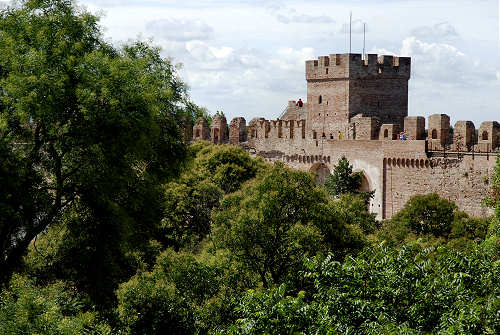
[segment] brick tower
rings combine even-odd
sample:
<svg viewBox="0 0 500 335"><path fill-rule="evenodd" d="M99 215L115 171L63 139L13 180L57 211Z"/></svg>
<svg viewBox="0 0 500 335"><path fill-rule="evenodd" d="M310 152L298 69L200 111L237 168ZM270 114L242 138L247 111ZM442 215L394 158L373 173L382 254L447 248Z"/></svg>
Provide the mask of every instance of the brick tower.
<svg viewBox="0 0 500 335"><path fill-rule="evenodd" d="M404 119L408 114L408 82L410 78L411 64L411 59L407 57L379 56L370 53L363 60L360 54L333 54L329 56L323 56L315 60L306 61L307 99L307 126L309 131L319 137L336 138L340 136L346 139L349 132L349 126L352 117L361 114L365 117L377 117L382 124L395 124L399 129L403 129Z"/></svg>

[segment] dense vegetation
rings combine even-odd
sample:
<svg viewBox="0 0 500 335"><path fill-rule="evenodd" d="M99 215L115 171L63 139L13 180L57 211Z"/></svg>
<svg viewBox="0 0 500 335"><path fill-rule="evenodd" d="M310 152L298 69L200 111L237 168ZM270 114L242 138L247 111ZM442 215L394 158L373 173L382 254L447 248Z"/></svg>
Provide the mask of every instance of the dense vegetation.
<svg viewBox="0 0 500 335"><path fill-rule="evenodd" d="M500 334L500 158L491 185L491 195L486 201L496 212L490 219L472 218L457 209L456 205L434 194L414 196L393 219L379 223L365 208L372 194L359 192L360 180L346 159L340 160L325 186L315 184L313 175L252 158L241 148L200 142L185 146L181 127L206 112L188 99L186 88L170 62L160 56L160 50L142 41L116 48L102 39L97 18L67 0L26 0L0 13L0 260L0 334L284 334L382 334Z"/></svg>

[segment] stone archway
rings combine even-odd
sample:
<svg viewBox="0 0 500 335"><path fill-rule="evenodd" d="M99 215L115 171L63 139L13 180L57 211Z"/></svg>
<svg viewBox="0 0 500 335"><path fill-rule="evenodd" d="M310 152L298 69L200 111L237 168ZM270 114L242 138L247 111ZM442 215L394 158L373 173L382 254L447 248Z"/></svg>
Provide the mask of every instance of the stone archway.
<svg viewBox="0 0 500 335"><path fill-rule="evenodd" d="M370 187L370 183L365 173L362 170L361 177L361 184L359 190L360 191L364 192L368 192L371 191Z"/></svg>
<svg viewBox="0 0 500 335"><path fill-rule="evenodd" d="M363 192L368 192L373 191L373 187L369 177L368 177L367 173L363 170L355 170L352 172L355 172L360 173L361 177L361 183L359 188L358 191ZM372 208L374 203L373 199L370 199L366 205L367 209L369 212L373 212L376 208Z"/></svg>
<svg viewBox="0 0 500 335"><path fill-rule="evenodd" d="M324 184L324 183L330 174L330 170L326 164L324 163L319 162L312 165L312 167L308 170L311 172L315 174L315 182L318 184Z"/></svg>

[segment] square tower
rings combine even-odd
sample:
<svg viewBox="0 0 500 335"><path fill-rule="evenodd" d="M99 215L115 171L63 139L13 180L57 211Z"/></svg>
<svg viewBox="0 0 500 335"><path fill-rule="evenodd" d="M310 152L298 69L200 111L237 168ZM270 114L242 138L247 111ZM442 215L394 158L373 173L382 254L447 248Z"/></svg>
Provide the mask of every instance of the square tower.
<svg viewBox="0 0 500 335"><path fill-rule="evenodd" d="M363 61L361 54L332 54L328 56L322 56L316 60L306 61L307 101L307 122L309 132L315 131L319 134L324 134L328 137L331 134L345 134L341 137L348 138L350 119L356 115L361 114L366 117L378 117L383 124L394 124L402 129L404 125L404 119L408 114L408 82L410 78L411 66L411 59L408 57L378 56L374 54L368 54Z"/></svg>

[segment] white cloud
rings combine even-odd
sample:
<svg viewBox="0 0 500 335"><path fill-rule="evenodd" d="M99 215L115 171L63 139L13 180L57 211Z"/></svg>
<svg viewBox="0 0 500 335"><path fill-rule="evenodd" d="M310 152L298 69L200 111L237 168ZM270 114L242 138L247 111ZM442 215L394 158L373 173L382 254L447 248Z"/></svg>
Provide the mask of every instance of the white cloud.
<svg viewBox="0 0 500 335"><path fill-rule="evenodd" d="M487 81L495 79L495 75L491 72L491 69L482 67L480 61L468 56L452 45L444 43L429 43L423 42L414 37L409 37L404 40L400 53L401 56L408 56L412 57L415 76L452 85L463 86L472 86L483 85Z"/></svg>
<svg viewBox="0 0 500 335"><path fill-rule="evenodd" d="M213 34L213 28L200 19L190 19L164 18L146 23L146 27L147 31L153 34L157 38L164 39L172 41L209 40Z"/></svg>
<svg viewBox="0 0 500 335"><path fill-rule="evenodd" d="M335 20L330 16L322 14L314 15L299 13L296 9L288 7L283 4L277 3L271 3L267 7L270 13L280 22L285 24L296 23L316 24L335 23Z"/></svg>
<svg viewBox="0 0 500 335"><path fill-rule="evenodd" d="M357 19L352 21L351 28L349 23L346 23L342 25L339 31L339 33L343 34L347 33L351 30L352 33L358 34L363 33L364 29L364 24L366 23L361 20ZM368 32L368 25L366 25L366 32Z"/></svg>
<svg viewBox="0 0 500 335"><path fill-rule="evenodd" d="M442 22L431 26L423 26L416 28L412 31L412 35L422 40L449 40L458 37L458 34L454 26L447 22Z"/></svg>
<svg viewBox="0 0 500 335"><path fill-rule="evenodd" d="M495 80L495 75L489 68L483 67L481 61L465 54L454 46L446 43L430 43L424 42L413 36L404 39L400 50L395 52L390 50L377 48L372 49L371 53L412 57L412 77L419 79L429 81L429 85L442 84L465 87L483 85L488 81Z"/></svg>
<svg viewBox="0 0 500 335"><path fill-rule="evenodd" d="M291 48L278 49L276 55L277 57L273 58L269 61L272 66L280 69L286 71L297 71L304 72L304 61L315 58L315 52L313 48L303 48L298 50Z"/></svg>

